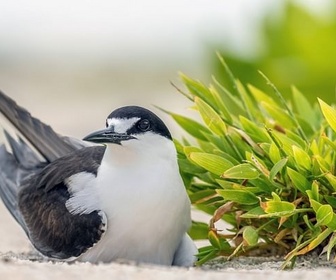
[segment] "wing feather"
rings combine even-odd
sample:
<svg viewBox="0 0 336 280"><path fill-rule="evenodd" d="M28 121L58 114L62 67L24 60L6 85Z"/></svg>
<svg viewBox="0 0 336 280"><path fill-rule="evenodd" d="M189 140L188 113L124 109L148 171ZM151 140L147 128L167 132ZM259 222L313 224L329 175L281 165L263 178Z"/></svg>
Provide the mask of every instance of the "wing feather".
<svg viewBox="0 0 336 280"><path fill-rule="evenodd" d="M50 126L45 124L38 119L34 117L24 108L17 105L16 102L0 91L0 111L8 120L29 142L49 163L60 157L69 154L77 148L78 143L72 145L68 138L65 140L53 130Z"/></svg>
<svg viewBox="0 0 336 280"><path fill-rule="evenodd" d="M35 175L26 181L19 192L19 208L28 230L28 235L37 250L47 257L61 259L77 258L100 240L106 229L106 218L104 213L98 209L86 214L74 214L70 213L66 206L66 202L70 199L70 193L65 182L71 175L81 172L90 172L96 175L98 167L105 151L105 147L101 146L82 148L67 156L58 159L46 166L40 173Z"/></svg>

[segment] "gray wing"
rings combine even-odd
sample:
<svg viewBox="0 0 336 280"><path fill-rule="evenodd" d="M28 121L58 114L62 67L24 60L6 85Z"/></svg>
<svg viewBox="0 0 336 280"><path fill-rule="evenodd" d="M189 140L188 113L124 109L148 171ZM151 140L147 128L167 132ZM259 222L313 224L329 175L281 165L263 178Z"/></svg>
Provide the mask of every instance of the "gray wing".
<svg viewBox="0 0 336 280"><path fill-rule="evenodd" d="M2 116L1 120L6 120L11 124L10 131L4 130L5 137L9 145L0 144L0 196L7 208L24 229L25 229L18 207L18 191L23 180L40 171L42 167L51 162L76 150L88 146L85 142L67 137L63 137L54 132L51 127L47 125L35 118L25 109L17 105L15 101L0 91L0 112ZM14 136L12 132L14 129Z"/></svg>
<svg viewBox="0 0 336 280"><path fill-rule="evenodd" d="M5 133L8 140L12 148L12 153L8 152L4 144L0 146L0 196L5 205L12 215L23 228L26 231L25 225L18 207L18 197L19 187L23 178L27 178L40 169L43 165L40 160L24 142L20 139L17 141L12 138L9 134Z"/></svg>
<svg viewBox="0 0 336 280"><path fill-rule="evenodd" d="M98 209L88 214L71 214L66 207L66 202L70 197L67 186L64 182L67 178L74 174L82 172L88 172L96 174L105 150L105 147L100 146L84 148L64 157L58 159L48 165L39 173L28 179L24 184L18 195L19 209L25 223L28 235L35 248L44 255L51 258L64 259L75 258L79 256L98 242L104 233L106 226L106 221L105 214Z"/></svg>
<svg viewBox="0 0 336 280"><path fill-rule="evenodd" d="M17 105L16 102L0 91L0 111L4 116L24 137L42 156L46 161L51 162L60 157L68 154L78 149L79 141L71 141L71 138L65 138L59 135L50 127L31 115L27 110ZM82 148L86 145L82 142Z"/></svg>
<svg viewBox="0 0 336 280"><path fill-rule="evenodd" d="M0 146L0 196L6 206L13 216L25 231L36 248L43 254L50 257L65 259L82 253L101 237L103 229L103 218L104 214L97 211L76 218L65 209L65 201L70 197L63 180L72 172L95 168L100 161L105 149L104 147L90 147L84 142L73 138L60 136L49 126L31 116L29 112L16 104L13 100L0 91L0 112L14 128L15 136L11 135L8 131L4 131L9 147L4 144ZM70 157L78 162L71 162L76 168L69 169ZM59 172L59 166L66 167L66 172ZM86 161L82 161L83 157L86 157ZM65 234L60 237L63 230Z"/></svg>

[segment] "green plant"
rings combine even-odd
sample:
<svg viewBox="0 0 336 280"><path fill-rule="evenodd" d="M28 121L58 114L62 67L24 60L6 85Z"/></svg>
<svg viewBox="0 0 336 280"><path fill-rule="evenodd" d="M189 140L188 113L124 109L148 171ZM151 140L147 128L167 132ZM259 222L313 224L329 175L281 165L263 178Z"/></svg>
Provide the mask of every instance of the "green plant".
<svg viewBox="0 0 336 280"><path fill-rule="evenodd" d="M198 209L213 216L209 224L194 222L190 233L194 239L208 238L212 245L200 249L198 265L218 256L225 256L229 258L267 246L280 248L286 252L284 267L294 263L295 258L323 245L329 259L336 242L336 195L336 172L335 168L336 152L336 110L321 100L312 107L297 88L292 87L292 101L286 101L272 83L262 74L274 93L270 96L251 85L245 86L233 76L223 59L219 56L232 85L230 88L223 86L213 77L213 84L207 86L182 74L181 78L189 92L182 92L193 104L192 108L197 111L203 120L204 125L189 118L168 111L172 117L191 137L176 142L181 173L193 205ZM222 218L229 226L229 234L223 233L216 229L215 222Z"/></svg>

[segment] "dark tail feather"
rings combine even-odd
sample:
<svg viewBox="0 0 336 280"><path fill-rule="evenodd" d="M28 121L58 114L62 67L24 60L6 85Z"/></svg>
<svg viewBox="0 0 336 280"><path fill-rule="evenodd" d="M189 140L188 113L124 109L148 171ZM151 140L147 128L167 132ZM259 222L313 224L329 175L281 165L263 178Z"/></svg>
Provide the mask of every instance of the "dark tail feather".
<svg viewBox="0 0 336 280"><path fill-rule="evenodd" d="M41 162L41 160L33 149L26 144L21 138L15 139L6 131L4 131L7 140L11 148L11 153L7 151L5 145L0 146L0 196L8 210L27 233L27 230L24 221L18 208L18 193L21 182L37 172L43 167L46 162Z"/></svg>
<svg viewBox="0 0 336 280"><path fill-rule="evenodd" d="M27 230L24 221L18 208L18 192L19 190L17 181L25 175L23 170L18 167L18 164L12 155L8 152L3 144L0 148L0 159L1 157L0 166L1 170L0 175L0 194L1 198L5 205L12 215L27 233Z"/></svg>
<svg viewBox="0 0 336 280"><path fill-rule="evenodd" d="M0 91L0 113L15 127L14 134L4 130L4 134L10 148L7 151L5 143L0 144L0 196L8 210L27 233L27 229L18 207L18 195L22 182L39 171L47 164L57 159L85 146L85 142L67 137L63 137L54 132L51 127L32 117L30 113L23 108L19 106L10 98Z"/></svg>
<svg viewBox="0 0 336 280"><path fill-rule="evenodd" d="M60 157L70 153L77 149L72 144L64 140L63 138L53 131L51 127L43 123L39 120L31 116L29 112L23 108L17 105L16 102L0 91L0 111L8 120L28 141L43 157L46 161L51 162Z"/></svg>
<svg viewBox="0 0 336 280"><path fill-rule="evenodd" d="M16 162L20 164L21 168L28 170L34 169L35 168L41 164L41 160L37 154L29 147L27 143L25 143L20 136L18 140L14 139L5 129L4 133L12 151L12 155L16 161ZM8 171L7 174L9 174Z"/></svg>

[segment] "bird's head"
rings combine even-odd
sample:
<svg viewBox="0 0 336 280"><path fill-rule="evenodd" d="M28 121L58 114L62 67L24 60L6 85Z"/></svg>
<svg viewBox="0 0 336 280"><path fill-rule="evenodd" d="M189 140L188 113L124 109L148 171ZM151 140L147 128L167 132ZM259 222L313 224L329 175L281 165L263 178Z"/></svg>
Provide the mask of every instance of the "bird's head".
<svg viewBox="0 0 336 280"><path fill-rule="evenodd" d="M172 137L167 127L159 117L147 109L136 106L125 106L127 107L122 107L115 110L107 117L105 129L94 132L85 137L83 140L92 142L105 144L109 146L112 144L115 146L119 146L122 148L128 148L133 150L145 152L150 150L154 151L157 149L163 149L162 145L168 143L172 146Z"/></svg>

